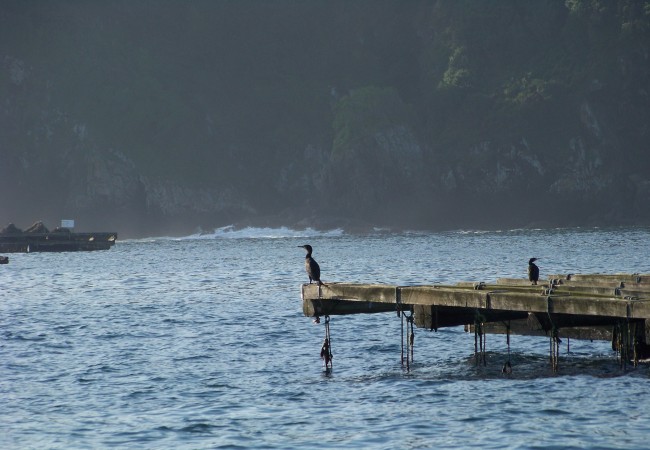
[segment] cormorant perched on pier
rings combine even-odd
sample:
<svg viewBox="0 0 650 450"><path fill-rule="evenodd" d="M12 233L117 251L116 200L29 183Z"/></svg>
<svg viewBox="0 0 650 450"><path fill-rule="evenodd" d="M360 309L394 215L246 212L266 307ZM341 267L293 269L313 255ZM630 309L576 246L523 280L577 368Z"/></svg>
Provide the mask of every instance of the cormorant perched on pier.
<svg viewBox="0 0 650 450"><path fill-rule="evenodd" d="M531 281L533 285L537 285L537 283L539 279L539 270L538 266L533 263L538 259L536 258L532 258L529 260L528 267L528 275L529 281Z"/></svg>
<svg viewBox="0 0 650 450"><path fill-rule="evenodd" d="M304 245L302 246L298 246L304 248L307 252L305 259L305 269L308 275L311 284L313 280L314 281L321 285L323 284L320 279L320 268L318 264L312 257L312 247L309 245Z"/></svg>

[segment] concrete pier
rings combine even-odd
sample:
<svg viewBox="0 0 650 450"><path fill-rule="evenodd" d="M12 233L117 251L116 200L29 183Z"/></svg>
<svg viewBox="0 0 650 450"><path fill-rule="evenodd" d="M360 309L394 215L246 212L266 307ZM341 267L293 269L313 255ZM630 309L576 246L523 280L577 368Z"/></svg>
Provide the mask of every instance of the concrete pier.
<svg viewBox="0 0 650 450"><path fill-rule="evenodd" d="M435 330L439 328L464 325L469 332L478 324L483 333L505 333L533 335L548 335L553 332L565 337L580 339L615 339L615 328L625 326L636 348L645 348L650 341L650 274L597 274L587 275L566 274L550 276L547 281L533 286L527 279L498 279L495 283L463 282L452 285L403 286L375 284L328 283L323 285L309 284L302 285L303 313L309 317L405 311L413 312L416 327Z"/></svg>

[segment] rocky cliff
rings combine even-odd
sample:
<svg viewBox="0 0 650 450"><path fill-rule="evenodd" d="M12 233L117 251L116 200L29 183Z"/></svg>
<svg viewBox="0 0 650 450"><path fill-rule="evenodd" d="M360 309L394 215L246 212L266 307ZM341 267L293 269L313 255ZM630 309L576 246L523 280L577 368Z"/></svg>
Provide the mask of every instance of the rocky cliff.
<svg viewBox="0 0 650 450"><path fill-rule="evenodd" d="M7 0L0 7L0 220L25 226L39 218L55 224L60 218L75 218L80 225L120 230L122 236L188 231L233 223L314 226L392 226L422 228L646 224L650 222L650 91L650 5L646 2L626 0L475 3L471 1L371 2L167 2L27 2Z"/></svg>

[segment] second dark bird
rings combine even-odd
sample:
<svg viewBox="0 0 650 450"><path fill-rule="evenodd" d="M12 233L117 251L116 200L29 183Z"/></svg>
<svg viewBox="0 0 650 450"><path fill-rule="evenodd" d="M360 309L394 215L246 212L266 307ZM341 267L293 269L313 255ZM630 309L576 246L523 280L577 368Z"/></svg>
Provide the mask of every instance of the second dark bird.
<svg viewBox="0 0 650 450"><path fill-rule="evenodd" d="M298 246L304 248L307 252L305 259L305 269L308 275L311 285L312 281L316 282L320 285L324 284L320 281L320 268L317 262L313 259L312 254L312 247L309 245L305 245L301 246Z"/></svg>
<svg viewBox="0 0 650 450"><path fill-rule="evenodd" d="M537 283L539 279L539 270L538 266L533 263L538 259L536 258L532 258L529 260L528 267L528 276L529 280L533 285L537 285Z"/></svg>

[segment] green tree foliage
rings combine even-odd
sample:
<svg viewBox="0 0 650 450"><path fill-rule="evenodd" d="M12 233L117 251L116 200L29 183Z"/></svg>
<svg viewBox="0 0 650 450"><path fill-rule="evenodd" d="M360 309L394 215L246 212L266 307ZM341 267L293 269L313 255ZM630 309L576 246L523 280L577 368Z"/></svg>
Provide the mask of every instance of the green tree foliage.
<svg viewBox="0 0 650 450"><path fill-rule="evenodd" d="M377 133L388 128L407 124L411 121L407 106L403 103L398 94L393 88L382 88L369 86L363 88L355 89L338 101L334 108L334 118L333 122L334 134L334 139L332 147L332 154L334 158L345 158L357 149L366 145L366 140L371 139Z"/></svg>
<svg viewBox="0 0 650 450"><path fill-rule="evenodd" d="M466 53L465 47L457 47L452 52L449 58L449 62L447 70L445 71L439 87L446 88L467 88L472 87L471 72L469 68L469 64L468 57Z"/></svg>

